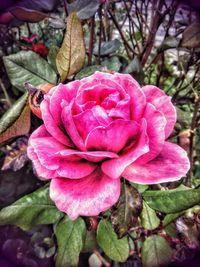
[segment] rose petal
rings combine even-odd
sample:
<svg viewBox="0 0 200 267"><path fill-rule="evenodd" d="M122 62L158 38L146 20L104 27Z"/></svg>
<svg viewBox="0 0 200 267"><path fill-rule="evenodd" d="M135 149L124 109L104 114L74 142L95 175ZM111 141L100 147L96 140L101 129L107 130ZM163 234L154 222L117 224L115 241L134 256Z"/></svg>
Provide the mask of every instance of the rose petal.
<svg viewBox="0 0 200 267"><path fill-rule="evenodd" d="M46 95L40 106L41 108L42 114L42 118L44 122L46 128L49 133L56 139L63 144L67 145L65 146L73 147L73 145L69 138L68 138L66 134L65 135L59 127L58 122L54 120L51 113L49 109L50 101L49 96Z"/></svg>
<svg viewBox="0 0 200 267"><path fill-rule="evenodd" d="M81 85L77 95L76 101L80 104L83 104L88 102L95 101L97 105L99 105L105 101L109 96L112 100L112 102L117 103L120 99L120 95L116 88L109 87L105 84L97 83L89 83L87 82Z"/></svg>
<svg viewBox="0 0 200 267"><path fill-rule="evenodd" d="M120 97L123 98L125 97L126 93L125 89L121 86L120 86L118 82L115 78L113 74L105 73L96 71L93 75L82 79L82 84L78 90L77 95L78 96L85 90L92 90L93 87L97 88L98 86L98 85L102 87L100 88L108 88L110 92L117 92L117 90L120 94Z"/></svg>
<svg viewBox="0 0 200 267"><path fill-rule="evenodd" d="M72 156L72 155L76 155L82 158L92 162L99 162L108 158L118 158L118 155L112 152L102 151L90 151L82 152L70 149L65 149L67 150L60 151L59 154L65 157Z"/></svg>
<svg viewBox="0 0 200 267"><path fill-rule="evenodd" d="M45 137L51 137L50 133L48 132L44 124L40 126L31 134L31 135L29 139L29 144L32 139L33 139Z"/></svg>
<svg viewBox="0 0 200 267"><path fill-rule="evenodd" d="M127 93L126 98L118 102L116 106L110 110L109 115L111 117L115 118L119 118L127 120L130 120L130 97Z"/></svg>
<svg viewBox="0 0 200 267"><path fill-rule="evenodd" d="M138 158L149 151L149 142L148 137L146 131L147 124L145 119L142 119L140 135L139 133L139 139L135 145L127 151L126 151L121 155L120 155L118 159L114 159L108 160L102 163L102 171L110 177L115 179L120 177L120 176L123 172L125 168L135 161Z"/></svg>
<svg viewBox="0 0 200 267"><path fill-rule="evenodd" d="M31 142L40 138L47 138L51 137L44 125L42 125L36 129L31 135L29 139L28 147L27 150L27 154L30 160L32 160L33 164L34 167L38 176L40 176L40 179L44 180L53 178L55 172L51 170L45 168L40 162L37 155L34 150L35 149L31 146Z"/></svg>
<svg viewBox="0 0 200 267"><path fill-rule="evenodd" d="M60 154L60 151L67 151L66 147L51 136L49 134L46 130L45 125L41 125L36 131L34 131L29 140L29 145L30 149L29 154L31 160L35 163L34 165L39 176L44 176L45 173L47 173L47 179L51 174L51 178L59 176L69 178L78 179L88 175L93 172L96 167L94 163L89 162L82 159L74 153L69 154L64 157ZM49 170L53 172L49 172Z"/></svg>
<svg viewBox="0 0 200 267"><path fill-rule="evenodd" d="M60 177L64 177L72 179L78 179L88 175L92 172L94 171L94 170L97 166L93 163L86 161L75 155L75 153L72 154L67 157L62 157L59 152L65 150L66 147L58 142L57 140L52 137L43 137L41 138L34 138L30 140L30 144L34 149L34 151L37 156L37 158L42 166L43 166L47 169L55 171L54 176L55 177L59 176Z"/></svg>
<svg viewBox="0 0 200 267"><path fill-rule="evenodd" d="M76 128L77 129L80 136L81 136L82 140L85 140L89 132L95 128L99 126L99 122L98 121L93 115L93 114L92 110L87 110L77 115L73 116L73 120Z"/></svg>
<svg viewBox="0 0 200 267"><path fill-rule="evenodd" d="M128 94L131 98L130 104L131 112L131 119L137 121L139 121L142 117L143 113L145 109L146 103L146 99L144 94L138 83L131 75L127 74L114 73L114 79L121 87L125 89Z"/></svg>
<svg viewBox="0 0 200 267"><path fill-rule="evenodd" d="M53 170L55 170L59 168L59 160L60 162L59 156L55 153L57 153L61 150L64 150L66 147L52 137L42 137L44 138L40 138L30 139L30 144L34 149L35 153L36 153L39 160L42 165L48 169Z"/></svg>
<svg viewBox="0 0 200 267"><path fill-rule="evenodd" d="M72 99L76 96L77 90L80 86L81 85L81 81L77 80L76 81L70 82L66 84L65 85L60 83L52 92L52 94L50 98L50 110L52 115L54 119L57 123L59 125L61 125L62 121L61 120L61 113L62 109L61 104L63 99L64 100L69 103L70 103Z"/></svg>
<svg viewBox="0 0 200 267"><path fill-rule="evenodd" d="M166 120L163 114L156 110L156 109L152 104L148 103L147 104L144 114L144 118L146 119L147 123L147 133L149 140L149 145L150 151L147 153L143 155L136 160L137 164L142 164L153 159L154 158L160 153L163 147L165 140L165 134L164 130L166 125Z"/></svg>
<svg viewBox="0 0 200 267"><path fill-rule="evenodd" d="M101 150L110 151L116 153L117 153L123 149L126 145L128 145L134 141L138 132L139 127L138 124L132 121L124 120L118 119L120 120L116 120L111 123L106 127L100 126L95 129L91 131L87 137L85 142L87 150Z"/></svg>
<svg viewBox="0 0 200 267"><path fill-rule="evenodd" d="M73 119L77 129L79 133L83 140L85 140L89 133L91 131L98 126L107 125L112 121L112 119L108 117L107 113L104 110L104 109L99 106L96 106L91 109L86 110L83 112L77 115L73 116Z"/></svg>
<svg viewBox="0 0 200 267"><path fill-rule="evenodd" d="M102 106L105 110L109 110L115 107L116 105L120 100L120 96L119 92L115 91L114 92L109 94L103 101L102 103L101 101L101 108Z"/></svg>
<svg viewBox="0 0 200 267"><path fill-rule="evenodd" d="M101 212L106 210L116 203L119 197L120 193L120 179L113 180L108 177L104 174L98 169L88 176L82 179L76 180L72 180L59 178L57 179L53 179L50 185L50 197L55 203L58 209L68 214L69 217L74 220L79 216L97 216Z"/></svg>
<svg viewBox="0 0 200 267"><path fill-rule="evenodd" d="M76 145L76 147L83 151L87 150L86 149L83 140L80 135L76 128L76 126L73 119L72 115L72 111L73 101L68 105L67 105L64 107L63 108L61 116L64 126L66 130L66 131L75 145Z"/></svg>
<svg viewBox="0 0 200 267"><path fill-rule="evenodd" d="M40 178L41 180L45 180L52 179L54 177L55 171L54 171L47 169L43 166L41 164L38 158L36 153L35 153L33 148L29 145L27 149L27 154L29 158L32 162L35 170L37 174Z"/></svg>
<svg viewBox="0 0 200 267"><path fill-rule="evenodd" d="M147 163L142 165L138 165L134 163L127 167L123 173L123 177L132 182L144 184L154 184L166 182L170 182L178 180L182 177L186 175L190 167L190 164L188 159L187 154L181 147L177 145L172 143L166 142L164 146L162 151L158 157Z"/></svg>
<svg viewBox="0 0 200 267"><path fill-rule="evenodd" d="M97 105L93 107L92 106L92 110L91 108L94 117L96 118L99 123L99 125L104 126L106 126L112 122L112 120L108 115L104 109L105 108L100 107L102 106Z"/></svg>
<svg viewBox="0 0 200 267"><path fill-rule="evenodd" d="M61 161L60 159L59 167L56 171L57 176L59 177L63 177L73 179L79 179L84 177L92 173L97 167L97 165L93 163L84 160L74 161L70 161L63 159Z"/></svg>
<svg viewBox="0 0 200 267"><path fill-rule="evenodd" d="M167 121L167 123L165 127L165 138L167 138L171 133L173 129L176 122L177 117L176 110L174 106L171 101L171 97L167 96L163 91L158 88L159 87L147 85L142 88L146 96L148 102L152 104L156 107L156 109L163 113Z"/></svg>

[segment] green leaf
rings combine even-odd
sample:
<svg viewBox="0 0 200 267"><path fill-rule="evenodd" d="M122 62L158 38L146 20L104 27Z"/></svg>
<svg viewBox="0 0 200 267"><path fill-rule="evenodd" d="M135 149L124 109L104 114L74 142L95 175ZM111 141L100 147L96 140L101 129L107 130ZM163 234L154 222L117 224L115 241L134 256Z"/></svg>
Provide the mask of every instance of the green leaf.
<svg viewBox="0 0 200 267"><path fill-rule="evenodd" d="M179 217L183 214L184 214L184 211L176 213L168 214L164 217L163 224L163 226L167 226L168 225Z"/></svg>
<svg viewBox="0 0 200 267"><path fill-rule="evenodd" d="M133 221L133 219L138 217L142 209L142 200L140 195L137 190L133 187L132 187L125 184L122 187L122 191L121 196L117 204L113 209L111 213L111 222L115 231L118 235L120 238L126 234L131 225Z"/></svg>
<svg viewBox="0 0 200 267"><path fill-rule="evenodd" d="M76 13L72 13L68 16L67 21L67 30L61 47L57 55L56 60L56 65L62 81L66 80L68 77L78 72L83 67L85 59L85 48L84 41L82 24Z"/></svg>
<svg viewBox="0 0 200 267"><path fill-rule="evenodd" d="M111 57L107 59L104 60L104 62L103 60L101 64L102 68L105 67L109 70L119 72L120 68L121 68L122 64L119 59L120 58L116 56L112 56L114 57Z"/></svg>
<svg viewBox="0 0 200 267"><path fill-rule="evenodd" d="M125 70L122 72L126 74L130 74L141 84L142 84L144 79L144 74L142 66L137 56L134 57L134 58L125 69Z"/></svg>
<svg viewBox="0 0 200 267"><path fill-rule="evenodd" d="M200 202L200 189L188 189L178 188L180 189L176 189L163 191L155 190L157 191L145 191L142 195L144 199L150 207L156 210L166 213L174 213L182 211L192 207Z"/></svg>
<svg viewBox="0 0 200 267"><path fill-rule="evenodd" d="M127 237L125 237L121 239L117 239L117 236L113 230L111 225L108 221L102 220L101 220L98 225L97 232L97 241L99 245L108 257L115 261L122 262L123 262L128 258L129 254L129 246Z"/></svg>
<svg viewBox="0 0 200 267"><path fill-rule="evenodd" d="M171 258L172 254L172 250L169 245L167 241L162 237L157 235L152 235L146 239L143 245L141 254L142 256L142 262L144 267L157 267L164 266L170 263Z"/></svg>
<svg viewBox="0 0 200 267"><path fill-rule="evenodd" d="M142 184L135 184L137 183L130 182L131 185L137 189L139 193L142 193L146 191L149 187L148 185Z"/></svg>
<svg viewBox="0 0 200 267"><path fill-rule="evenodd" d="M115 52L120 48L121 44L121 43L118 39L114 39L114 40L106 42L102 42L101 45L100 51L100 55L103 56L109 55ZM98 44L96 43L94 47L93 52L94 55L98 55Z"/></svg>
<svg viewBox="0 0 200 267"><path fill-rule="evenodd" d="M14 137L27 134L29 132L30 128L30 109L28 103L27 104L28 95L26 92L22 97L18 99L12 107L1 117L0 122L0 144L1 144Z"/></svg>
<svg viewBox="0 0 200 267"><path fill-rule="evenodd" d="M157 216L155 211L148 206L144 200L143 203L143 209L141 215L140 214L141 219L141 223L144 228L150 230L156 229L160 224L160 220Z"/></svg>
<svg viewBox="0 0 200 267"><path fill-rule="evenodd" d="M79 72L76 74L75 79L81 79L88 76L92 75L95 71L100 71L102 70L102 66L100 65L91 65L93 66L89 66L84 68Z"/></svg>
<svg viewBox="0 0 200 267"><path fill-rule="evenodd" d="M18 119L24 108L27 102L28 96L28 95L26 92L22 97L18 99L10 109L1 117L0 122L0 134L2 134L8 128Z"/></svg>
<svg viewBox="0 0 200 267"><path fill-rule="evenodd" d="M56 267L75 267L78 265L79 255L84 246L84 242L86 234L86 227L85 223L82 218L79 217L79 218L74 221L70 220L66 215L57 225L55 230L55 234L57 239L58 248L56 260Z"/></svg>
<svg viewBox="0 0 200 267"><path fill-rule="evenodd" d="M58 70L57 72L56 60L56 57L59 50L59 47L55 46L57 45L52 45L49 50L48 56L47 58L48 62L52 67L57 74Z"/></svg>
<svg viewBox="0 0 200 267"><path fill-rule="evenodd" d="M195 214L199 212L200 212L200 207L199 205L195 205L195 206L187 210L182 211L177 213L167 214L164 219L163 222L163 226L166 226L184 214L188 214L188 217L193 217L194 215Z"/></svg>
<svg viewBox="0 0 200 267"><path fill-rule="evenodd" d="M77 12L78 17L82 20L88 19L89 18L93 16L97 11L100 5L100 1L98 0L76 0L72 2L72 0L68 5L68 9L69 13L73 12Z"/></svg>
<svg viewBox="0 0 200 267"><path fill-rule="evenodd" d="M176 225L173 223L168 224L165 228L164 226L164 229L165 233L166 231L166 234L172 237L177 237L177 232Z"/></svg>
<svg viewBox="0 0 200 267"><path fill-rule="evenodd" d="M4 64L6 68L7 73L12 84L14 86L19 89L19 90L24 91L24 83L27 82L31 83L32 85L37 86L41 84L48 83L56 84L57 80L57 76L55 72L52 68L47 62L46 60L45 60L37 54L31 51L20 51L18 53L3 57Z"/></svg>
<svg viewBox="0 0 200 267"><path fill-rule="evenodd" d="M175 48L177 48L179 44L180 40L179 41L176 37L172 36L167 36L169 37L166 37L159 48L159 52L162 52L168 49Z"/></svg>
<svg viewBox="0 0 200 267"><path fill-rule="evenodd" d="M107 71L108 70L109 70L118 72L120 69L122 64L117 56L112 56L114 57L110 57L110 58L103 61L102 61L101 65L94 65L83 68L81 71L76 74L75 79L81 79L88 76L92 75L96 71L105 71L105 67Z"/></svg>
<svg viewBox="0 0 200 267"><path fill-rule="evenodd" d="M40 224L53 224L57 222L63 215L63 213L59 212L54 204L49 197L49 189L46 185L36 191L21 198L11 205L2 209L0 212L0 225L9 224L14 224L20 227L25 230L29 230L34 226Z"/></svg>

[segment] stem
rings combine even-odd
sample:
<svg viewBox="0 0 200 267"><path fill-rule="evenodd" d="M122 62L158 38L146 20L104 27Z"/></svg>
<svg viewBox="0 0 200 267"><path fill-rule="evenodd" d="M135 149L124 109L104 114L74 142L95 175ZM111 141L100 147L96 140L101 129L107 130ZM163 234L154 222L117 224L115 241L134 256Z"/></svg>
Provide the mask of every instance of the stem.
<svg viewBox="0 0 200 267"><path fill-rule="evenodd" d="M63 0L64 8L66 16L67 18L68 14L68 11L67 4L66 0Z"/></svg>
<svg viewBox="0 0 200 267"><path fill-rule="evenodd" d="M94 16L93 16L90 21L90 38L89 43L88 58L88 65L89 67L92 63L93 46L94 41L94 37L95 21Z"/></svg>
<svg viewBox="0 0 200 267"><path fill-rule="evenodd" d="M0 87L1 87L3 92L8 105L10 108L12 105L12 103L7 92L6 87L5 87L3 82L1 78L0 81Z"/></svg>
<svg viewBox="0 0 200 267"><path fill-rule="evenodd" d="M149 35L145 46L144 48L141 63L143 67L148 59L149 55L150 55L154 44L156 33L158 29L162 19L164 19L164 17L161 13L162 8L164 1L162 0L160 0L158 4L158 6L156 10L155 15L152 19Z"/></svg>
<svg viewBox="0 0 200 267"><path fill-rule="evenodd" d="M200 106L200 97L198 97L195 99L195 103L193 115L191 123L190 132L190 140L189 151L190 169L187 176L186 181L186 185L191 186L192 169L194 162L193 157L193 153L195 142L194 138L195 136L195 129L197 125L198 119L198 114Z"/></svg>
<svg viewBox="0 0 200 267"><path fill-rule="evenodd" d="M100 27L99 33L99 37L98 50L98 64L102 63L101 62L101 57L100 59L101 51L101 43L102 29L103 25L102 20L102 5L100 5L99 13L100 23L99 27Z"/></svg>
<svg viewBox="0 0 200 267"><path fill-rule="evenodd" d="M128 56L131 60L132 56L133 55L130 55L129 51L133 52L132 53L132 54L136 54L136 53L132 47L130 45L126 39L116 19L109 9L108 8L108 12L114 24L119 32L120 35L124 43L125 48Z"/></svg>
<svg viewBox="0 0 200 267"><path fill-rule="evenodd" d="M94 250L94 254L98 257L102 264L106 267L110 267L110 263L105 260L97 250Z"/></svg>

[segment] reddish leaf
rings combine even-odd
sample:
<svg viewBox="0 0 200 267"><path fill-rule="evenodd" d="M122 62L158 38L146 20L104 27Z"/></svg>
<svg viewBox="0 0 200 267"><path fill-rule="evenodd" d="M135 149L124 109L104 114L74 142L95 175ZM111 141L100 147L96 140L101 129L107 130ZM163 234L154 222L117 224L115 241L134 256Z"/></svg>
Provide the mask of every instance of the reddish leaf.
<svg viewBox="0 0 200 267"><path fill-rule="evenodd" d="M25 8L23 7L14 7L9 10L12 15L18 19L22 21L31 22L38 22L42 20L47 17L49 15L42 12Z"/></svg>

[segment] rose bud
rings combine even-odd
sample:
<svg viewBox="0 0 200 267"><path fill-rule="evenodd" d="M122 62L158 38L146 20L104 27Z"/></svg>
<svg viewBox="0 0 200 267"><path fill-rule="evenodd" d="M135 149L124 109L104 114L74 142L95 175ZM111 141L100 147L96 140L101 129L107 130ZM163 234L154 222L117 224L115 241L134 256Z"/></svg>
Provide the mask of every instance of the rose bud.
<svg viewBox="0 0 200 267"><path fill-rule="evenodd" d="M42 114L40 108L40 104L42 101L44 97L44 94L48 93L52 87L55 87L55 85L48 83L40 85L36 87L33 86L29 83L25 83L24 87L28 90L29 94L29 98L28 99L31 110L37 117L42 118Z"/></svg>

